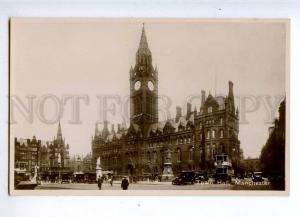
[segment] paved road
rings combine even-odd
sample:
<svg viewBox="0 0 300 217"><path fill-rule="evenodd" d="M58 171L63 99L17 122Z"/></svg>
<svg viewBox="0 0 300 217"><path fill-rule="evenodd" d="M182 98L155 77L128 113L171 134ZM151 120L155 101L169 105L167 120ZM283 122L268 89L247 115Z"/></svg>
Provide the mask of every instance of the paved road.
<svg viewBox="0 0 300 217"><path fill-rule="evenodd" d="M170 183L166 183L148 182L150 183L145 182L143 183L130 184L129 187L130 190L226 190L231 189L231 185L219 184L202 184L186 185L176 186L178 185L173 185ZM61 184L45 183L41 185L40 185L35 189L39 190L48 189L57 190L62 189L67 190L65 189L82 190L97 190L98 188L97 184L85 184L79 183ZM111 187L109 183L105 183L101 186L103 190L119 190L121 189L120 184L119 182L115 182Z"/></svg>

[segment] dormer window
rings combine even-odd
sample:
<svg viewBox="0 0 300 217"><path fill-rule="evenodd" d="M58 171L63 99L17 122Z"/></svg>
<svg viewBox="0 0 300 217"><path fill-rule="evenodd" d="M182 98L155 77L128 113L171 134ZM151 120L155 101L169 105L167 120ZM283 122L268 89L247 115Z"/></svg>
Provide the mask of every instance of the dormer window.
<svg viewBox="0 0 300 217"><path fill-rule="evenodd" d="M208 108L208 113L212 113L212 106L211 106L209 107Z"/></svg>

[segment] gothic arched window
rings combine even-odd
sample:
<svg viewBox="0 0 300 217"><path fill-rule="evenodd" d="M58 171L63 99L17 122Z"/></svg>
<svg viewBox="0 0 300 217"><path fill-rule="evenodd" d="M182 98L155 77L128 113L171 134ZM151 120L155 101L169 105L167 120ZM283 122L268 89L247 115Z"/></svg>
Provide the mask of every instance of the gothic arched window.
<svg viewBox="0 0 300 217"><path fill-rule="evenodd" d="M178 147L177 152L177 162L180 162L181 160L181 151Z"/></svg>
<svg viewBox="0 0 300 217"><path fill-rule="evenodd" d="M220 138L223 138L224 136L224 131L222 130L220 130Z"/></svg>
<svg viewBox="0 0 300 217"><path fill-rule="evenodd" d="M215 137L215 130L212 130L212 139L216 138Z"/></svg>
<svg viewBox="0 0 300 217"><path fill-rule="evenodd" d="M210 139L210 131L208 129L206 138L209 139Z"/></svg>

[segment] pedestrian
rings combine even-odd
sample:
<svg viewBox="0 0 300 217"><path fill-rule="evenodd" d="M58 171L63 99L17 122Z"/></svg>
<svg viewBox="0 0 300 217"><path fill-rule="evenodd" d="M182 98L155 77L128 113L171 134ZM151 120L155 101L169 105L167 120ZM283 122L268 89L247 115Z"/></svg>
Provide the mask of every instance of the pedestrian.
<svg viewBox="0 0 300 217"><path fill-rule="evenodd" d="M129 185L129 182L126 176L125 176L122 181L121 183L121 187L123 190L127 190Z"/></svg>
<svg viewBox="0 0 300 217"><path fill-rule="evenodd" d="M103 180L102 179L100 175L97 180L99 190L101 190Z"/></svg>
<svg viewBox="0 0 300 217"><path fill-rule="evenodd" d="M113 176L111 176L109 180L110 185L113 186Z"/></svg>

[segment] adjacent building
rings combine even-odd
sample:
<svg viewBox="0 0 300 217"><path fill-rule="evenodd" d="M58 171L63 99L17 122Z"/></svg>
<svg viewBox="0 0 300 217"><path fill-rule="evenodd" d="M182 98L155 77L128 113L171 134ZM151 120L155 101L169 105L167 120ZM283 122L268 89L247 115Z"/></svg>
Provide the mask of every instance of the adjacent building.
<svg viewBox="0 0 300 217"><path fill-rule="evenodd" d="M244 159L243 162L244 169L246 174L253 174L251 173L256 172L261 171L260 164L260 159L258 158L246 158L248 159Z"/></svg>
<svg viewBox="0 0 300 217"><path fill-rule="evenodd" d="M78 155L74 155L70 160L70 165L71 171L75 172L76 173L95 173L95 171L93 168L92 161L92 157L91 153L86 154L88 155L82 156Z"/></svg>
<svg viewBox="0 0 300 217"><path fill-rule="evenodd" d="M35 136L31 139L21 139L15 138L15 168L20 169L29 173L33 173L35 166L38 166L40 175L44 178L48 176L58 176L60 172L65 171L69 171L69 145L65 143L65 139L63 139L62 134L61 127L60 122L58 126L57 137L52 140L54 141L47 141L37 140Z"/></svg>
<svg viewBox="0 0 300 217"><path fill-rule="evenodd" d="M183 170L213 170L214 155L222 153L228 154L232 161L233 167L238 167L241 155L240 142L238 138L239 130L239 112L235 105L234 96L233 83L229 80L228 87L228 94L225 96L213 96L202 90L202 98L201 107L192 110L192 105L188 103L185 115L182 112L182 108L176 107L176 117L163 121L159 121L158 114L158 69L153 67L152 60L152 55L148 45L144 25L138 49L136 53L136 65L129 70L130 94L130 126L127 127L123 124L118 124L116 131L113 124L109 130L108 121L104 121L104 126L102 130L98 130L98 124L96 124L95 133L92 139L92 155L93 167L95 170L97 158L101 157L101 166L103 170L107 170L114 171L115 174L139 177L151 175L162 175L165 173L177 173Z"/></svg>
<svg viewBox="0 0 300 217"><path fill-rule="evenodd" d="M41 140L37 140L35 136L34 135L32 139L25 139L21 138L19 139L15 138L15 168L17 168L23 171L25 171L29 173L34 172L35 165L39 165L40 161L40 154Z"/></svg>

